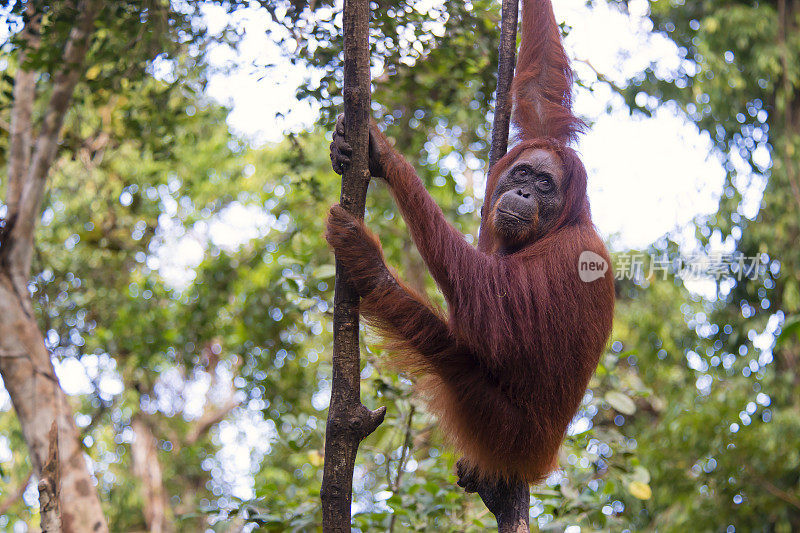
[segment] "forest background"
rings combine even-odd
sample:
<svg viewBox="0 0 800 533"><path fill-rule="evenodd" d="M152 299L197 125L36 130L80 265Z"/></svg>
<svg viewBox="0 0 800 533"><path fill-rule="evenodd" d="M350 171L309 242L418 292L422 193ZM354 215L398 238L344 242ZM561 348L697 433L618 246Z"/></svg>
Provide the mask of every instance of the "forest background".
<svg viewBox="0 0 800 533"><path fill-rule="evenodd" d="M45 416L59 415L60 442L85 459L66 464L62 497L73 498L68 517L77 532L99 521L113 531L307 531L318 526L324 428L330 385L332 256L322 237L322 221L340 186L327 158L331 127L341 107L341 1L194 2L81 0L61 2L17 2L0 9L0 163L3 167L0 207L0 372L6 387L0 398L0 529L24 532L39 528L37 486L47 446ZM592 130L579 145L589 169L593 214L616 259L618 300L613 338L563 446L560 470L532 492L531 524L544 530L781 531L800 530L800 252L800 1L556 0L555 7L577 75L577 108ZM372 3L373 114L414 164L449 219L474 241L478 226L496 71L499 4L489 0L458 2L380 0ZM386 422L360 446L354 489L354 526L362 531L483 531L493 520L479 500L455 487L454 457L405 378L386 369L373 337L366 331L362 396L367 407L387 406ZM441 303L384 185L371 184L366 221L380 236L388 259L406 279ZM742 270L743 258L760 268Z"/></svg>

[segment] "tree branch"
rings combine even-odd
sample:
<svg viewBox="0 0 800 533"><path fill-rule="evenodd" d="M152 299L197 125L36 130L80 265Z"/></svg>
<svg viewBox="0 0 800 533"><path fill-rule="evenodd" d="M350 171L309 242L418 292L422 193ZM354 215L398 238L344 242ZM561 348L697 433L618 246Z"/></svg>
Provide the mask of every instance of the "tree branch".
<svg viewBox="0 0 800 533"><path fill-rule="evenodd" d="M746 466L746 469L752 478L768 492L779 499L797 509L800 510L800 498L778 487L770 481L759 474L751 466Z"/></svg>
<svg viewBox="0 0 800 533"><path fill-rule="evenodd" d="M468 493L478 493L488 510L494 514L498 525L498 533L529 533L529 515L530 497L529 486L525 481L518 479L507 480L501 479L489 479L481 475L474 467L469 465L464 459L460 459L456 465L458 479L457 483Z"/></svg>
<svg viewBox="0 0 800 533"><path fill-rule="evenodd" d="M358 444L382 422L385 414L385 406L372 412L361 404L360 395L359 297L346 278L341 262L337 259L334 294L333 343L333 372L331 396L326 429L324 471L321 492L324 531L342 533L351 531L352 480ZM369 4L369 0L344 0L344 89L345 139L353 149L351 164L343 176L340 203L343 208L359 218L364 216L367 189L370 179L368 164L368 132L370 113Z"/></svg>
<svg viewBox="0 0 800 533"><path fill-rule="evenodd" d="M415 406L411 404L407 419L406 429L401 450L401 455L399 459L397 474L394 483L390 484L390 490L395 493L399 490L400 484L408 453L412 444L412 429L413 419L415 412ZM390 522L389 529L389 533L393 533L396 522L397 515L393 512Z"/></svg>
<svg viewBox="0 0 800 533"><path fill-rule="evenodd" d="M163 533L175 531L171 521L167 515L169 507L166 492L163 485L162 469L158 456L157 440L143 414L139 414L132 419L131 426L135 437L131 445L131 451L133 466L133 474L140 480L143 502L143 511L148 530L157 533Z"/></svg>
<svg viewBox="0 0 800 533"><path fill-rule="evenodd" d="M33 148L33 153L26 168L14 211L9 213L12 226L3 246L3 255L7 257L8 263L12 270L16 284L25 284L29 275L33 246L33 235L46 183L46 178L57 151L60 131L76 85L82 73L86 54L96 15L103 6L102 0L82 0L77 7L77 21L70 34L63 52L61 69L56 72L53 78L53 90L44 114L41 128ZM17 74L26 76L28 71L23 69Z"/></svg>
<svg viewBox="0 0 800 533"><path fill-rule="evenodd" d="M625 99L626 95L626 89L619 85L597 69L588 59L575 58L574 61L585 64L595 75L598 81L607 84L613 91L617 93Z"/></svg>
<svg viewBox="0 0 800 533"><path fill-rule="evenodd" d="M9 493L0 505L0 515L6 514L11 507L22 497L33 475L33 470L30 470L14 491Z"/></svg>
<svg viewBox="0 0 800 533"><path fill-rule="evenodd" d="M508 142L512 104L510 91L514 73L516 56L516 39L517 33L519 0L502 0L501 36L500 36L497 85L489 167L493 167L496 162L506 154L508 146Z"/></svg>
<svg viewBox="0 0 800 533"><path fill-rule="evenodd" d="M32 115L35 97L35 73L26 66L31 51L39 48L40 40L39 36L42 11L37 12L31 0L28 0L24 14L25 20L24 27L20 34L20 39L23 48L20 53L19 66L14 82L13 99L10 122L9 154L8 169L8 184L6 194L6 203L8 207L9 218L16 213L25 173L29 166L30 162L32 138Z"/></svg>
<svg viewBox="0 0 800 533"><path fill-rule="evenodd" d="M213 427L227 417L230 412L238 406L240 403L231 397L224 405L217 409L205 412L197 421L188 435L185 440L185 445L190 446L196 443Z"/></svg>

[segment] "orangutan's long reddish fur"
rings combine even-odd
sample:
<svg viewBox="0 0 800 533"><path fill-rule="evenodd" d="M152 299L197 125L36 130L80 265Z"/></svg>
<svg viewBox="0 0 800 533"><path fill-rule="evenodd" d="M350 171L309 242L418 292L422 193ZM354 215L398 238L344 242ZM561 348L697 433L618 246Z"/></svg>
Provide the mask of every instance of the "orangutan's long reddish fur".
<svg viewBox="0 0 800 533"><path fill-rule="evenodd" d="M493 167L484 197L489 203L499 175L523 152L536 146L555 153L563 164L566 201L559 221L550 233L507 256L501 253L485 207L478 250L447 222L413 169L375 128L385 176L416 245L447 302L449 312L447 317L396 278L385 265L379 242L362 223L335 205L328 219L328 239L362 298L362 314L392 343L398 367L419 376L418 384L446 435L482 477L518 477L534 484L555 468L558 449L610 334L614 303L613 277L610 271L598 281L586 283L579 279L578 256L587 249L609 261L608 253L592 225L586 191L586 172L575 151L568 147L581 123L570 111L571 73L549 0L523 0L522 44L515 79L515 120L522 141Z"/></svg>

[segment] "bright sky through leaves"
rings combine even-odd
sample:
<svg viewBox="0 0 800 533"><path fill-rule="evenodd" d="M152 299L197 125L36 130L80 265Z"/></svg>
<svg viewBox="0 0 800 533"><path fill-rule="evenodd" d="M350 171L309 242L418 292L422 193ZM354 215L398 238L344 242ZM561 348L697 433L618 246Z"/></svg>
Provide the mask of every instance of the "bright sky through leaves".
<svg viewBox="0 0 800 533"><path fill-rule="evenodd" d="M590 130L581 140L579 146L590 174L590 193L595 222L614 248L645 246L666 232L682 227L696 215L715 212L724 174L718 158L712 154L710 140L676 112L661 107L652 118L630 116L620 97L606 83L597 83L594 69L618 83L656 61L666 75L680 63L675 45L666 39L652 36L641 11L642 2L632 2L630 18L612 7L603 5L590 9L580 0L555 1L556 17L572 29L565 44L573 57L576 76L586 84L594 83L592 92L579 88L576 100L577 112L593 124ZM220 48L213 55L214 62L236 66L231 72L213 78L209 88L210 95L232 106L229 124L256 144L279 141L286 130L297 131L311 126L317 116L311 106L294 98L294 91L308 73L302 69L288 64L270 34L283 31L263 11L248 10L235 14L235 22L245 31L245 38L238 52ZM208 9L207 18L212 30L230 21L222 10Z"/></svg>

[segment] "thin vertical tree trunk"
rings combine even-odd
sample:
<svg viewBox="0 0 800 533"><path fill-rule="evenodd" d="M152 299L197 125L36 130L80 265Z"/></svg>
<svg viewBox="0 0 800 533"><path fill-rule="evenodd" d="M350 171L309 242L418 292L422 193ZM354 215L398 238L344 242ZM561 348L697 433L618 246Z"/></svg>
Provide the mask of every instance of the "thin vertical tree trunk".
<svg viewBox="0 0 800 533"><path fill-rule="evenodd" d="M158 455L157 441L145 419L141 413L133 418L131 425L135 438L131 444L131 449L133 473L140 481L143 500L143 512L149 533L169 533L176 531L168 515L169 505L166 492L163 485L162 470Z"/></svg>
<svg viewBox="0 0 800 533"><path fill-rule="evenodd" d="M498 71L498 78L496 94L489 167L493 167L496 162L507 153L512 105L510 88L513 78L515 66L519 0L502 0L501 32L499 48Z"/></svg>
<svg viewBox="0 0 800 533"><path fill-rule="evenodd" d="M486 506L495 516L498 527L498 533L529 533L529 516L530 494L528 484L520 480L512 480L508 482L502 481L495 483L486 483L479 486L477 491Z"/></svg>
<svg viewBox="0 0 800 533"><path fill-rule="evenodd" d="M372 432L383 421L385 406L372 412L361 404L360 395L359 297L347 279L341 264L337 259L334 295L334 326L332 390L326 429L324 473L321 491L324 532L349 532L351 528L352 480L358 446L361 440ZM369 181L368 156L370 105L370 85L368 28L369 24L369 0L344 0L344 93L345 139L353 149L351 164L342 177L340 205L355 216L363 218Z"/></svg>
<svg viewBox="0 0 800 533"><path fill-rule="evenodd" d="M324 476L321 494L323 507L323 529L327 532L344 532L351 530L352 479L358 444L380 424L386 408L371 412L360 403L360 357L358 331L358 295L347 281L341 266L337 260L334 305L334 342L332 391L326 433ZM367 187L370 179L368 167L368 128L370 101L368 26L369 18L368 0L346 0L344 9L345 101L345 138L353 149L351 164L343 177L340 204L356 216L363 217ZM510 89L514 71L518 15L518 0L503 0L496 106L490 155L490 167L507 152L511 109ZM519 533L529 530L529 492L527 483L519 481L485 488L479 492L485 503L494 511L500 533Z"/></svg>
<svg viewBox="0 0 800 533"><path fill-rule="evenodd" d="M499 48L498 77L490 156L490 169L507 153L512 105L511 88L515 66L519 0L502 0L501 34ZM528 484L520 480L512 480L509 484L501 483L491 487L485 487L478 491L481 498L497 519L499 533L520 533L529 531L529 514L530 496Z"/></svg>

